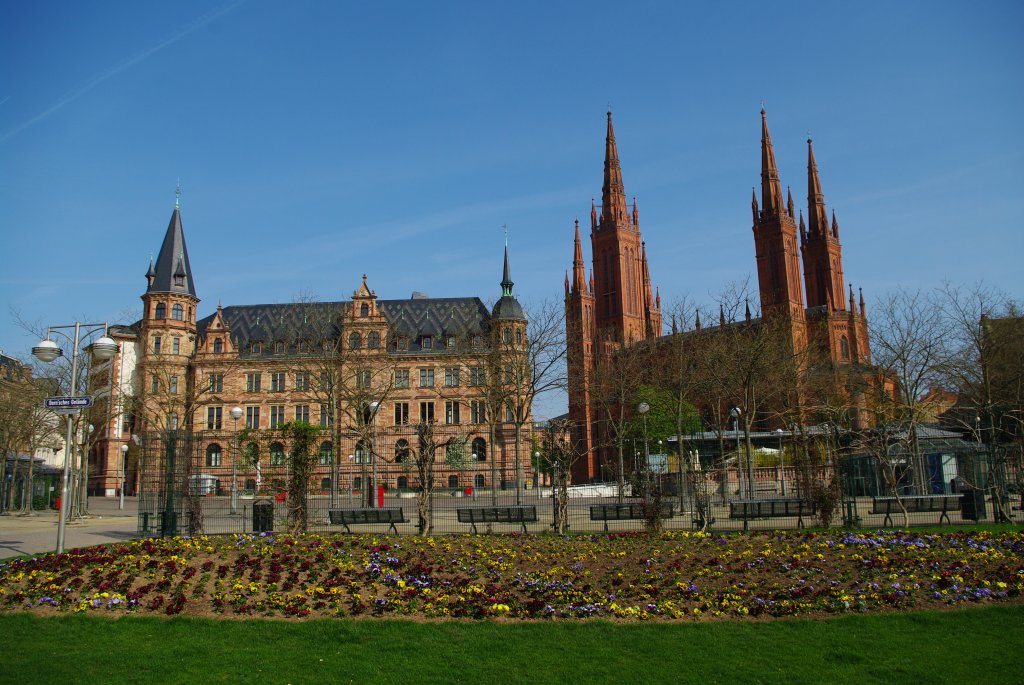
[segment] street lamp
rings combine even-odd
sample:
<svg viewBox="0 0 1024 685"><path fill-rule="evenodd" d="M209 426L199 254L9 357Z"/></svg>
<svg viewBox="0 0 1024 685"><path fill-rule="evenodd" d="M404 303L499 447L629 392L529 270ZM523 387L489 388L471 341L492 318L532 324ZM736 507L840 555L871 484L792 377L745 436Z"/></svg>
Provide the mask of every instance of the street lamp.
<svg viewBox="0 0 1024 685"><path fill-rule="evenodd" d="M643 469L645 485L644 490L644 497L645 501L649 500L651 483L650 480L650 462L649 445L647 429L647 415L650 409L650 405L645 402L641 402L637 408L643 419L644 443L644 462Z"/></svg>
<svg viewBox="0 0 1024 685"><path fill-rule="evenodd" d="M118 349L117 343L107 335L107 325L103 323L76 323L72 325L52 326L48 328L47 337L32 349L32 354L45 363L51 363L64 354L63 350L49 337L55 332L72 342L72 353L70 391L72 397L77 395L77 381L79 348L83 333L86 337L102 329L103 335L91 345L91 352L96 359L103 361L113 359ZM56 553L62 553L64 548L65 526L69 506L68 497L70 455L72 451L72 414L67 414L67 421L64 462L61 491L61 505L59 514ZM64 333L61 329L74 329L73 337Z"/></svg>
<svg viewBox="0 0 1024 685"><path fill-rule="evenodd" d="M783 441L783 431L780 427L776 432L778 436L779 444L779 451L777 463L778 477L780 488L781 496L785 496L784 460Z"/></svg>
<svg viewBox="0 0 1024 685"><path fill-rule="evenodd" d="M375 491L377 487L377 460L375 459L376 445L376 416L380 405L380 401L373 401L368 406L371 413L370 417L372 422L371 429L371 441L369 455L371 466L371 479L370 486L367 490L368 496L368 502L367 506L374 507L376 502Z"/></svg>
<svg viewBox="0 0 1024 685"><path fill-rule="evenodd" d="M733 425L736 448L737 469L738 483L739 484L741 493L743 480L742 473L742 466L740 456L738 421L742 412L740 408L734 406L729 413L733 420Z"/></svg>
<svg viewBox="0 0 1024 685"><path fill-rule="evenodd" d="M230 513L233 514L237 513L237 457L239 449L238 441L237 424L243 414L243 408L236 406L230 410L230 414L233 420L234 439L232 441L232 463L231 492Z"/></svg>
<svg viewBox="0 0 1024 685"><path fill-rule="evenodd" d="M536 497L540 499L540 489L538 486L538 482L541 470L540 469L540 459L541 453L538 451L534 451L534 474L533 479L536 492Z"/></svg>
<svg viewBox="0 0 1024 685"><path fill-rule="evenodd" d="M349 498L349 504L351 505L353 497L353 484L355 468L354 459L354 455L350 454L348 457L350 467L349 470L349 486L348 490Z"/></svg>
<svg viewBox="0 0 1024 685"><path fill-rule="evenodd" d="M122 444L120 447L122 457L121 461L120 476L119 501L119 510L123 510L124 506L124 490L126 478L126 463L127 453L129 448L127 444Z"/></svg>

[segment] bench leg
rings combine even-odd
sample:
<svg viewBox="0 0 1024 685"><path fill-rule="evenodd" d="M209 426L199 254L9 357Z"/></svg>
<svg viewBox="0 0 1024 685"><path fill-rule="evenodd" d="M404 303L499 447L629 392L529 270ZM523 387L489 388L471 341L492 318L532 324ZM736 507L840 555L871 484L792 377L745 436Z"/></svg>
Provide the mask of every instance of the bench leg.
<svg viewBox="0 0 1024 685"><path fill-rule="evenodd" d="M348 534L351 534L351 531L348 524L346 523L341 524L343 525L345 529Z"/></svg>
<svg viewBox="0 0 1024 685"><path fill-rule="evenodd" d="M946 520L947 525L951 525L951 522L947 511L943 510L941 513L939 523L941 524L942 523L942 519L945 518Z"/></svg>
<svg viewBox="0 0 1024 685"><path fill-rule="evenodd" d="M398 534L397 528L396 527L394 521L390 521L390 528L392 532L396 535Z"/></svg>
<svg viewBox="0 0 1024 685"><path fill-rule="evenodd" d="M883 521L883 526L890 526L894 525L892 523L891 514L888 513L887 512Z"/></svg>
<svg viewBox="0 0 1024 685"><path fill-rule="evenodd" d="M523 520L522 518L520 522L521 523L522 531L524 535L527 534L527 531L524 518Z"/></svg>
<svg viewBox="0 0 1024 685"><path fill-rule="evenodd" d="M477 528L476 527L475 522L471 522L471 525L472 531L474 535L478 534Z"/></svg>
<svg viewBox="0 0 1024 685"><path fill-rule="evenodd" d="M745 517L743 520L743 529L744 531L748 531L749 527L749 519Z"/></svg>
<svg viewBox="0 0 1024 685"><path fill-rule="evenodd" d="M608 520L609 519L605 518L604 523L604 530L606 533L609 532L608 524Z"/></svg>
<svg viewBox="0 0 1024 685"><path fill-rule="evenodd" d="M804 526L803 522L802 515L798 515L798 529L802 529Z"/></svg>

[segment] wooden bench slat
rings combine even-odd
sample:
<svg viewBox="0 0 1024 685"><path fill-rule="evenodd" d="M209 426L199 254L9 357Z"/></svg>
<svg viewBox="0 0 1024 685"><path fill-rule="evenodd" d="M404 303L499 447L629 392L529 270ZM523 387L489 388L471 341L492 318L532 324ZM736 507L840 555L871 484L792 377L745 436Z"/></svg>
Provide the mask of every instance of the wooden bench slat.
<svg viewBox="0 0 1024 685"><path fill-rule="evenodd" d="M798 517L798 528L803 526L803 516L815 514L814 507L802 499L789 498L781 499L738 500L731 501L729 505L730 509L729 518L736 520L744 520L744 530L748 529L750 519Z"/></svg>
<svg viewBox="0 0 1024 685"><path fill-rule="evenodd" d="M351 508L347 509L329 509L328 514L331 524L342 525L350 532L349 525L358 524L388 524L397 535L397 529L395 524L407 522L402 508Z"/></svg>
<svg viewBox="0 0 1024 685"><path fill-rule="evenodd" d="M469 523L476 534L476 523L520 523L525 534L526 530L525 522L534 522L538 520L535 506L517 506L499 507L495 506L489 507L483 507L456 508L457 518L460 523Z"/></svg>
<svg viewBox="0 0 1024 685"><path fill-rule="evenodd" d="M940 513L939 522L944 518L950 524L949 512L958 509L962 494L937 494L933 495L907 495L898 498L894 496L872 497L872 514L885 514L883 525L892 525L892 514L903 513L898 503L902 502L908 514L913 513Z"/></svg>

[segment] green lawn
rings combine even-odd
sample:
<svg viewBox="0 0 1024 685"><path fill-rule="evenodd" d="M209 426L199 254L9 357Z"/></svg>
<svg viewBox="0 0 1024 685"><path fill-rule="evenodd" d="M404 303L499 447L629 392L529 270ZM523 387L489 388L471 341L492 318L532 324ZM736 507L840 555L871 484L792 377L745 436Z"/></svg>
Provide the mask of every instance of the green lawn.
<svg viewBox="0 0 1024 685"><path fill-rule="evenodd" d="M93 616L37 617L25 614L0 615L0 642L4 647L0 683L215 683L219 682L302 683L473 683L655 683L659 682L730 683L1024 683L1020 657L1024 652L1024 606L998 606L939 612L854 616L818 621L801 620L638 624L598 622L420 623L378 620L227 621L133 617L111 620Z"/></svg>

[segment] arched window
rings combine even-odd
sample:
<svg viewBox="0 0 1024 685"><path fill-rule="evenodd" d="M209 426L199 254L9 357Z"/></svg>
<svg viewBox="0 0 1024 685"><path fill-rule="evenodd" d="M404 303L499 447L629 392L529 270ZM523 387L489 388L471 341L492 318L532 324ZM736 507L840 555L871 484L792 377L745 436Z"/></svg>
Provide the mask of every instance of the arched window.
<svg viewBox="0 0 1024 685"><path fill-rule="evenodd" d="M274 442L270 447L270 464L273 466L279 466L284 464L285 460L285 453L283 444L279 442Z"/></svg>
<svg viewBox="0 0 1024 685"><path fill-rule="evenodd" d="M183 320L183 308L181 304L174 304L172 307L172 320L180 321Z"/></svg>
<svg viewBox="0 0 1024 685"><path fill-rule="evenodd" d="M408 478L405 476L399 476L397 479L397 485L398 489L403 490L408 489Z"/></svg>
<svg viewBox="0 0 1024 685"><path fill-rule="evenodd" d="M522 331L521 329L517 329L515 333L516 343L518 344L522 344Z"/></svg>
<svg viewBox="0 0 1024 685"><path fill-rule="evenodd" d="M362 479L360 476L356 476L353 480L353 489L357 491L361 490L362 486Z"/></svg>
<svg viewBox="0 0 1024 685"><path fill-rule="evenodd" d="M512 343L512 333L510 328L504 328L503 331L503 341L506 343Z"/></svg>
<svg viewBox="0 0 1024 685"><path fill-rule="evenodd" d="M223 353L223 340L219 338L214 340L213 349L214 353Z"/></svg>
<svg viewBox="0 0 1024 685"><path fill-rule="evenodd" d="M409 456L409 443L404 439L399 439L395 445L395 463L403 463L407 461Z"/></svg>
<svg viewBox="0 0 1024 685"><path fill-rule="evenodd" d="M477 474L474 480L474 484L476 488L481 488L485 486L485 477L481 474Z"/></svg>
<svg viewBox="0 0 1024 685"><path fill-rule="evenodd" d="M369 316L369 305L366 303L362 303L360 307L360 317L364 318Z"/></svg>
<svg viewBox="0 0 1024 685"><path fill-rule="evenodd" d="M369 463L369 456L370 452L367 444L361 440L355 445L355 463Z"/></svg>
<svg viewBox="0 0 1024 685"><path fill-rule="evenodd" d="M320 489L323 491L330 491L332 488L331 478L327 477L322 479L321 478Z"/></svg>
<svg viewBox="0 0 1024 685"><path fill-rule="evenodd" d="M380 346L380 336L379 332L372 331L368 334L367 341L367 345L368 349L378 349Z"/></svg>
<svg viewBox="0 0 1024 685"><path fill-rule="evenodd" d="M255 479L250 478L246 479L243 487L247 492L251 493L255 492L256 487L256 483Z"/></svg>
<svg viewBox="0 0 1024 685"><path fill-rule="evenodd" d="M221 466L221 447L216 443L208 445L206 452L206 466L211 467L217 467Z"/></svg>
<svg viewBox="0 0 1024 685"><path fill-rule="evenodd" d="M172 412L168 415L168 419L167 423L169 430L177 430L179 426L179 418L177 413Z"/></svg>
<svg viewBox="0 0 1024 685"><path fill-rule="evenodd" d="M459 480L458 476L453 474L449 476L448 481L448 488L459 488Z"/></svg>
<svg viewBox="0 0 1024 685"><path fill-rule="evenodd" d="M319 463L323 465L328 465L332 463L333 459L333 444L329 441L325 441L320 445L319 456Z"/></svg>
<svg viewBox="0 0 1024 685"><path fill-rule="evenodd" d="M842 359L847 360L850 358L850 349L848 340L846 336L841 336L840 341L840 353Z"/></svg>
<svg viewBox="0 0 1024 685"><path fill-rule="evenodd" d="M155 313L154 318L159 320L166 319L166 304L161 302L156 304L155 309Z"/></svg>
<svg viewBox="0 0 1024 685"><path fill-rule="evenodd" d="M352 332L349 337L349 349L359 349L361 346L361 335L357 332Z"/></svg>
<svg viewBox="0 0 1024 685"><path fill-rule="evenodd" d="M487 457L487 449L486 440L481 437L477 437L472 442L472 453L476 461L486 461Z"/></svg>

